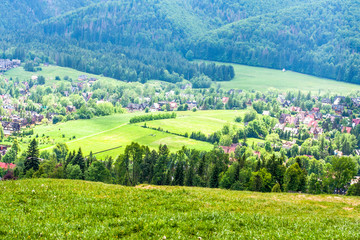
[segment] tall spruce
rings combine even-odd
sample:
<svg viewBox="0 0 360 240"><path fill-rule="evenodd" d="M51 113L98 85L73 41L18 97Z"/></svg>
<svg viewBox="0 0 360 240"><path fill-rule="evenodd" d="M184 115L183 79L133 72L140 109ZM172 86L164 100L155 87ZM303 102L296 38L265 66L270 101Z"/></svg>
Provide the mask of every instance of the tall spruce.
<svg viewBox="0 0 360 240"><path fill-rule="evenodd" d="M85 160L83 155L82 152L81 148L79 148L78 152L75 157L74 159L73 157L72 164L75 165L79 165L81 170L82 170L83 174L85 171Z"/></svg>
<svg viewBox="0 0 360 240"><path fill-rule="evenodd" d="M36 172L39 168L39 163L40 165L39 158L39 153L38 144L35 138L30 142L26 155L26 157L24 165L24 172L26 172L32 169Z"/></svg>

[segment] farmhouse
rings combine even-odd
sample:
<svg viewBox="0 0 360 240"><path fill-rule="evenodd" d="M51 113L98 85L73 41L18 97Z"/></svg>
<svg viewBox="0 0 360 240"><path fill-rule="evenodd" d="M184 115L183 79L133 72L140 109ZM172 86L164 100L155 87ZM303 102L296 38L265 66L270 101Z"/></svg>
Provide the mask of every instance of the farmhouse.
<svg viewBox="0 0 360 240"><path fill-rule="evenodd" d="M12 68L14 68L20 66L21 62L20 60L16 59L12 60L6 59L0 59L0 71L6 71Z"/></svg>

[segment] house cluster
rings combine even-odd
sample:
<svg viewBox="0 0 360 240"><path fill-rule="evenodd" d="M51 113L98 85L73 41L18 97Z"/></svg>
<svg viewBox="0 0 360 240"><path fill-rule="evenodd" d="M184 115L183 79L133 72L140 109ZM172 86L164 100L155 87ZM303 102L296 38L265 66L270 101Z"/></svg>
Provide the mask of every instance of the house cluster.
<svg viewBox="0 0 360 240"><path fill-rule="evenodd" d="M341 120L345 117L344 112L350 115L352 114L352 109L360 107L360 97L355 98L351 98L351 102L349 103L344 96L335 96L332 101L330 98L321 98L321 105L330 105L332 110L334 110L335 114L322 114L319 108L314 107L311 111L305 111L298 107L292 106L292 100L286 100L285 95L279 95L277 99L282 106L287 109L292 113L290 114L284 113L280 115L279 119L279 123L274 127L274 130L279 129L285 132L290 132L291 136L295 136L299 134L300 126L307 128L309 133L313 135L314 139L317 139L319 135L323 134L324 131L318 122L330 119L331 124L337 119ZM352 129L360 124L360 119L356 118L351 120L353 121L347 126L342 126L340 130L345 133L351 133ZM282 148L289 149L295 144L295 140L291 142L285 142ZM268 111L264 111L263 115L267 115L270 113ZM341 151L334 153L340 156L342 155ZM317 97L312 97L317 101L320 99ZM360 156L360 149L356 153Z"/></svg>
<svg viewBox="0 0 360 240"><path fill-rule="evenodd" d="M8 136L15 132L19 132L22 128L26 128L28 126L34 125L40 123L44 118L44 116L35 112L29 112L31 111L25 113L29 117L21 117L17 115L4 116L0 116L0 120L4 131L4 136Z"/></svg>
<svg viewBox="0 0 360 240"><path fill-rule="evenodd" d="M136 111L142 111L146 109L147 108L149 108L150 112L153 112L162 111L165 105L166 108L168 105L168 110L173 111L177 110L180 104L175 101L176 100L170 101L161 101L155 102L151 104L151 98L147 97L143 98L139 98L139 101L143 103L130 103L126 106L127 110L131 112ZM198 107L198 105L196 101L187 101L186 104L188 108L187 110L191 110ZM171 91L166 94L171 97Z"/></svg>
<svg viewBox="0 0 360 240"><path fill-rule="evenodd" d="M6 71L13 68L18 67L21 65L21 61L17 59L10 60L8 59L0 59L0 71Z"/></svg>
<svg viewBox="0 0 360 240"><path fill-rule="evenodd" d="M315 139L319 135L323 133L323 129L318 125L318 121L323 119L323 115L320 112L318 108L313 108L312 111L303 111L301 108L297 107L290 107L290 111L295 112L297 112L296 113L295 117L290 114L281 114L280 118L279 119L279 123L277 124L276 125L274 129L279 129L285 132L290 132L293 137L299 133L299 128L301 124L306 126L307 127L308 127L310 133L314 135Z"/></svg>

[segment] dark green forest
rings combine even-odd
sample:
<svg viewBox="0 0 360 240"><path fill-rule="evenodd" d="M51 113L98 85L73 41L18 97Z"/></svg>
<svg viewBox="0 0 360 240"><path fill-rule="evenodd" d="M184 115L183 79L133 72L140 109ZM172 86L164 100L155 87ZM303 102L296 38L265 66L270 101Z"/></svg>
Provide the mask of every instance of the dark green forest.
<svg viewBox="0 0 360 240"><path fill-rule="evenodd" d="M4 0L0 9L0 36L2 57L17 58L27 61L39 61L53 63L91 73L100 74L121 80L145 82L152 79L158 79L170 82L178 82L184 79L192 81L196 87L207 87L208 83L198 84L198 77L205 75L214 81L229 81L235 76L232 66L209 64L199 64L190 60L197 59L212 60L281 69L287 69L307 74L360 84L359 63L360 38L359 29L360 9L359 1L341 0L310 0L300 1L280 0L247 1L241 0L172 0L109 1L105 0L56 0L50 1L34 0L16 1Z"/></svg>

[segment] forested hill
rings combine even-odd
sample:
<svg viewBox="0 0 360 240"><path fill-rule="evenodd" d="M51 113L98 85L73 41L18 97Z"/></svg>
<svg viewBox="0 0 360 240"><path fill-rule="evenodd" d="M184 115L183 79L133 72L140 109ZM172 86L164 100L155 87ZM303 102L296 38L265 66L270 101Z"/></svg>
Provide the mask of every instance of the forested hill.
<svg viewBox="0 0 360 240"><path fill-rule="evenodd" d="M173 82L184 80L198 81L200 75L205 74L209 79L200 78L206 83L197 85L205 88L209 80L226 81L232 79L234 72L231 67L204 64L200 66L189 61L194 58L246 64L280 69L284 68L304 73L360 84L359 60L360 40L359 24L360 18L360 5L358 1L344 0L264 0L260 1L250 0L139 0L120 1L100 0L30 0L20 1L4 0L0 9L1 16L10 16L0 18L0 33L5 57L11 57L16 47L23 47L17 50L15 56L29 60L36 56L45 61L53 61L62 66L66 66L93 73L101 74L123 80L144 82L150 79L157 79Z"/></svg>

